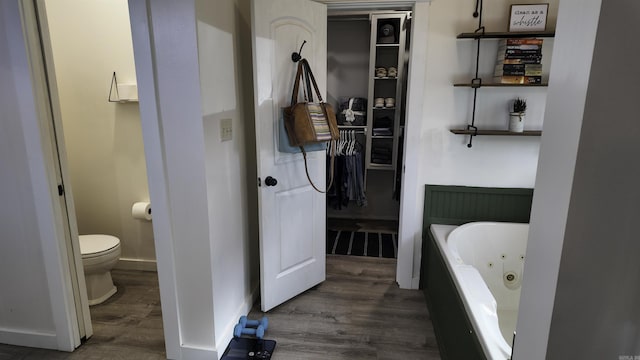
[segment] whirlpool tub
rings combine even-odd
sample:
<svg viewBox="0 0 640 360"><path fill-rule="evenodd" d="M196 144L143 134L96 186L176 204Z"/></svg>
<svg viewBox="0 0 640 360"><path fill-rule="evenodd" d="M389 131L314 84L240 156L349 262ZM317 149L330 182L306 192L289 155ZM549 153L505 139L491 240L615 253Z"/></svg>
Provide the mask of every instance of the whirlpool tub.
<svg viewBox="0 0 640 360"><path fill-rule="evenodd" d="M529 225L516 223L476 222L459 226L439 225L431 225L431 233L436 246L450 275L460 299L465 311L471 327L468 332L474 333L487 359L501 360L510 359L511 350L517 318ZM428 289L432 293L438 289Z"/></svg>

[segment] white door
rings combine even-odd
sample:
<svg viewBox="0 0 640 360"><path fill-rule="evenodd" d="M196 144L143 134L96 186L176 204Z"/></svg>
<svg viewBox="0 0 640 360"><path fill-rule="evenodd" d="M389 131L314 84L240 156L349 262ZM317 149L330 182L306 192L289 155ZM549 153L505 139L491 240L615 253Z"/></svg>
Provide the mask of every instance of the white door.
<svg viewBox="0 0 640 360"><path fill-rule="evenodd" d="M252 4L254 85L258 174L261 184L258 191L259 196L261 294L261 306L263 311L267 311L325 280L325 250L326 204L324 195L315 191L310 185L306 177L302 155L278 152L278 124L283 108L290 103L292 88L297 64L292 61L291 54L297 51L306 39L301 55L309 61L322 92L326 91L326 5L307 0L254 0ZM321 189L326 186L325 172L326 156L324 152L313 152L308 155L309 173L315 184ZM267 177L273 177L278 183L266 181Z"/></svg>

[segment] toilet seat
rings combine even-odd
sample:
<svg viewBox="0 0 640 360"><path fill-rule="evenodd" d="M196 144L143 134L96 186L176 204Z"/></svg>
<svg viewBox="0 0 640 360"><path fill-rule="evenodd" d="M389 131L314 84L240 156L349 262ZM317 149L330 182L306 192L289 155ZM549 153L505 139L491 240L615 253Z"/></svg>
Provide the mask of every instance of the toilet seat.
<svg viewBox="0 0 640 360"><path fill-rule="evenodd" d="M102 256L110 253L117 249L120 244L120 240L116 237L109 235L94 234L92 235L80 235L79 239L81 254L83 259Z"/></svg>

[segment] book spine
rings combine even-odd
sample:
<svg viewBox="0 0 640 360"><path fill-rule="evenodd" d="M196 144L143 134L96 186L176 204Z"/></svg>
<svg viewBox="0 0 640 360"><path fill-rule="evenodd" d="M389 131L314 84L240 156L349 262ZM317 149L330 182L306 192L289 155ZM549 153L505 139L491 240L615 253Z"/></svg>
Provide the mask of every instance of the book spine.
<svg viewBox="0 0 640 360"><path fill-rule="evenodd" d="M534 76L542 76L542 66L538 64L509 64L505 65L497 64L494 70L494 76L511 75Z"/></svg>
<svg viewBox="0 0 640 360"><path fill-rule="evenodd" d="M498 59L497 64L499 65L506 64L504 65L511 64L541 64L542 57L527 57L525 58L506 58Z"/></svg>
<svg viewBox="0 0 640 360"><path fill-rule="evenodd" d="M506 54L504 55L534 55L541 56L542 54L541 50L536 50L516 49L506 49L504 53Z"/></svg>
<svg viewBox="0 0 640 360"><path fill-rule="evenodd" d="M504 54L504 53L498 55L497 60L500 61L506 59L525 59L541 61L543 55L539 54Z"/></svg>
<svg viewBox="0 0 640 360"><path fill-rule="evenodd" d="M508 46L511 45L535 45L542 46L543 42L544 39L530 38L512 38L510 39L504 39L500 40L499 44L503 46L503 44Z"/></svg>
<svg viewBox="0 0 640 360"><path fill-rule="evenodd" d="M497 83L498 82L505 84L542 84L542 76L524 76L520 75L516 76L509 76L505 75L503 76L495 76L494 79Z"/></svg>
<svg viewBox="0 0 640 360"><path fill-rule="evenodd" d="M542 71L540 70L526 70L522 69L524 70L498 70L494 72L494 76L542 76Z"/></svg>
<svg viewBox="0 0 640 360"><path fill-rule="evenodd" d="M541 46L537 45L507 45L505 46L499 46L498 50L500 51L505 50L541 50L542 48Z"/></svg>

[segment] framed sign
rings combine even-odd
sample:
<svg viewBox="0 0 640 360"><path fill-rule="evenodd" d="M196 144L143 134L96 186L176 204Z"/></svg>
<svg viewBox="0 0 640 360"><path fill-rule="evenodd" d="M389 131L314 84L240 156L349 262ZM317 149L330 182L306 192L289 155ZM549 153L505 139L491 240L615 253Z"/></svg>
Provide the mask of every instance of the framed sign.
<svg viewBox="0 0 640 360"><path fill-rule="evenodd" d="M509 32L536 31L543 31L546 29L546 25L549 3L543 4L517 4L511 5L509 28Z"/></svg>

